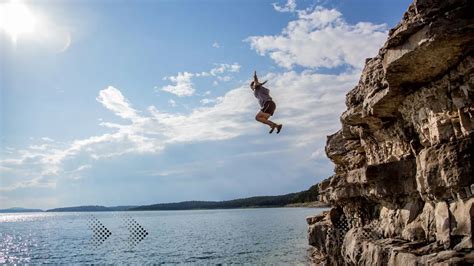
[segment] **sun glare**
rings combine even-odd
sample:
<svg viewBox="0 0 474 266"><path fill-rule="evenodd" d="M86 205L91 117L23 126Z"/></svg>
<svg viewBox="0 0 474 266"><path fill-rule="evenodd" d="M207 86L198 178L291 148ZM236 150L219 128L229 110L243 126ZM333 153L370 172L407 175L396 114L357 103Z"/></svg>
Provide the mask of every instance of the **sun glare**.
<svg viewBox="0 0 474 266"><path fill-rule="evenodd" d="M7 33L11 37L13 42L16 43L17 39L21 35L32 33L35 31L36 21L34 16L29 9L25 4L18 1L8 1L8 2L0 4L0 29Z"/></svg>

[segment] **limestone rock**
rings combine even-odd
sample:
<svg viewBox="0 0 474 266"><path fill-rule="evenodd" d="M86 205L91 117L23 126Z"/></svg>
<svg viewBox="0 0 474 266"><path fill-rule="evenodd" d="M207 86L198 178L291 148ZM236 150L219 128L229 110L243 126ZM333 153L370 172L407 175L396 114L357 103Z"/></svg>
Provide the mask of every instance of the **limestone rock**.
<svg viewBox="0 0 474 266"><path fill-rule="evenodd" d="M474 14L474 0L414 0L398 25L390 31L388 39L376 57L367 60L358 84L346 96L347 109L341 116L342 129L327 138L326 154L335 165L335 174L318 185L319 199L331 204L333 208L319 216L307 218L312 262L325 265L457 265L474 263L473 241L474 225Z"/></svg>
<svg viewBox="0 0 474 266"><path fill-rule="evenodd" d="M444 202L439 202L436 204L435 211L436 233L436 238L438 242L442 244L446 247L449 247L450 243L450 217L448 207L446 203Z"/></svg>

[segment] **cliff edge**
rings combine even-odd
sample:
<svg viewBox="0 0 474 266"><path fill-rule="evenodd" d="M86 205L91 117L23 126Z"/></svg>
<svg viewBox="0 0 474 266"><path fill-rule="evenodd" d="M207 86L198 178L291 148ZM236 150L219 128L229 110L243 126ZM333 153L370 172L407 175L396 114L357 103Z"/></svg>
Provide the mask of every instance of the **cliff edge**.
<svg viewBox="0 0 474 266"><path fill-rule="evenodd" d="M335 174L318 185L320 200L331 204L332 209L318 216L308 217L311 258L314 263L326 265L428 265L432 264L453 265L474 263L473 239L474 225L474 62L474 0L415 0L409 7L399 24L389 32L389 37L377 56L367 60L358 85L346 95L347 110L341 116L342 129L327 138L326 153L335 165Z"/></svg>

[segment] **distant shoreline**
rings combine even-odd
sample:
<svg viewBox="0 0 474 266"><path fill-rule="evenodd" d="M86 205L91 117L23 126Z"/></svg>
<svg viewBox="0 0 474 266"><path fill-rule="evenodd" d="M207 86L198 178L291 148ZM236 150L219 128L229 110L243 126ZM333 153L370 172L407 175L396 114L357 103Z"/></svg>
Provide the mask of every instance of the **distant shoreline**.
<svg viewBox="0 0 474 266"><path fill-rule="evenodd" d="M6 209L0 209L0 213L44 212L94 212L117 211L135 211L170 210L174 211L179 210L201 210L224 209L268 208L286 207L289 208L299 207L312 208L322 208L329 207L329 205L318 201L317 186L313 186L309 189L304 191L282 195L270 196L258 196L220 201L187 201L167 203L162 203L147 205L128 205L108 207L97 205L90 205L56 208L45 210L20 208L18 207Z"/></svg>
<svg viewBox="0 0 474 266"><path fill-rule="evenodd" d="M300 203L290 204L283 206L251 206L247 207L227 208L206 208L184 209L179 209L157 210L62 210L58 211L50 210L45 210L23 211L0 211L0 214L6 214L27 213L53 213L62 212L60 213L69 212L128 212L151 211L182 211L205 210L221 210L254 209L259 209L282 208L313 208L315 209L328 208L331 206L325 203L317 202L309 202L305 203Z"/></svg>

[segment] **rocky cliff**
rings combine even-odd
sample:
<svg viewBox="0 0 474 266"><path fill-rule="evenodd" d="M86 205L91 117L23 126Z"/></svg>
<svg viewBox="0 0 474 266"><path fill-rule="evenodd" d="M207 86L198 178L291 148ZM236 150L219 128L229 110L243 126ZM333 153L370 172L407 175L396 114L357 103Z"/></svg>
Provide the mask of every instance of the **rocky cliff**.
<svg viewBox="0 0 474 266"><path fill-rule="evenodd" d="M347 110L341 116L342 129L327 138L326 155L335 163L335 174L318 185L321 200L332 205L332 209L320 215L306 218L309 225L309 241L313 263L333 265L414 265L474 263L473 239L474 225L474 59L474 0L415 0L409 7L399 24L389 32L389 37L377 56L367 60L358 85L346 95Z"/></svg>

